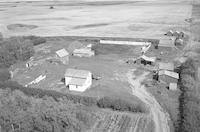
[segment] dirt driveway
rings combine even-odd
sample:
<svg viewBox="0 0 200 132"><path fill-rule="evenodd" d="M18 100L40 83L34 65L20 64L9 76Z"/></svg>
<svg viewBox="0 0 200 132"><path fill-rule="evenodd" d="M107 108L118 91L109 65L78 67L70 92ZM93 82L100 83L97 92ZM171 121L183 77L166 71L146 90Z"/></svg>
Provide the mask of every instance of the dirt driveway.
<svg viewBox="0 0 200 132"><path fill-rule="evenodd" d="M146 91L146 89L143 84L142 86L141 83L145 78L146 75L148 75L148 72L144 72L144 73L138 76L136 76L135 77L134 72L136 69L132 69L127 73L128 81L131 85L132 87L132 91L133 95L137 96L140 99L149 107L150 111L150 116L152 116L153 120L155 123L155 132L170 132L170 128L169 127L168 122L170 119L168 113L164 111L160 105L152 95Z"/></svg>

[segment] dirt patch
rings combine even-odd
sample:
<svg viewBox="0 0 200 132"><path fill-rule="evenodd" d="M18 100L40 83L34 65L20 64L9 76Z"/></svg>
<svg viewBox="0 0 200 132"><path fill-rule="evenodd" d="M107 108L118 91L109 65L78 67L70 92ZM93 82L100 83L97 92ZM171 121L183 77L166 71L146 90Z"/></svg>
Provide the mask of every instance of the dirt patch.
<svg viewBox="0 0 200 132"><path fill-rule="evenodd" d="M20 24L9 24L11 25L7 25L7 29L13 31L25 31L37 28L39 26L34 25Z"/></svg>

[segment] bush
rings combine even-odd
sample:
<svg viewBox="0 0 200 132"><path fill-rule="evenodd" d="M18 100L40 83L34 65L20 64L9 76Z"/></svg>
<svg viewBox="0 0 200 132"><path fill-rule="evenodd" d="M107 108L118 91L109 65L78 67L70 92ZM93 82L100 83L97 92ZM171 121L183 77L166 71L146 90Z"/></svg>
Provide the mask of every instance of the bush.
<svg viewBox="0 0 200 132"><path fill-rule="evenodd" d="M145 110L140 106L138 105L140 104L136 105L135 105L124 100L120 99L115 99L107 97L104 97L100 99L100 101L99 99L97 103L98 107L103 108L110 108L114 110L123 111L138 112L144 112Z"/></svg>
<svg viewBox="0 0 200 132"><path fill-rule="evenodd" d="M17 90L19 90L26 94L26 95L31 96L36 96L40 98L42 98L46 96L52 97L56 100L60 99L58 98L63 98L63 97L69 100L70 100L75 103L81 103L88 106L96 105L97 100L95 99L97 98L92 97L82 96L74 95L67 93L64 94L62 93L50 90L46 90L34 88L30 88L24 87L16 82L12 81L6 81L8 82L0 83L0 87L1 89L5 89L9 87L12 91Z"/></svg>
<svg viewBox="0 0 200 132"><path fill-rule="evenodd" d="M46 39L41 37L35 36L25 36L22 38L30 40L32 42L34 46L39 45L46 42Z"/></svg>
<svg viewBox="0 0 200 132"><path fill-rule="evenodd" d="M61 98L66 98L66 99L71 101L74 103L80 103L87 106L97 106L101 108L109 108L113 110L121 111L140 112L145 112L145 108L144 108L138 104L136 104L136 105L121 99L112 98L108 97L104 97L98 100L96 99L98 98L84 96L74 95L67 93L64 94L62 93L50 90L46 90L34 88L30 88L24 87L20 85L16 82L10 81L6 81L8 82L0 83L0 87L1 89L5 89L9 87L12 91L17 90L19 90L29 96L35 96L41 98L48 96L53 98L58 101L60 97Z"/></svg>
<svg viewBox="0 0 200 132"><path fill-rule="evenodd" d="M16 37L12 37L7 40L2 42L0 50L0 67L10 67L8 66L12 65L18 61L25 61L29 59L30 57L34 55L34 51L33 44L28 40L22 39L24 38Z"/></svg>
<svg viewBox="0 0 200 132"><path fill-rule="evenodd" d="M200 130L200 108L199 106L200 102L200 98L199 93L195 92L197 91L196 82L198 79L195 71L197 71L197 69L194 60L190 59L184 63L181 67L180 76L180 87L181 93L179 97L179 118L176 124L177 124L176 129L177 132L199 132Z"/></svg>

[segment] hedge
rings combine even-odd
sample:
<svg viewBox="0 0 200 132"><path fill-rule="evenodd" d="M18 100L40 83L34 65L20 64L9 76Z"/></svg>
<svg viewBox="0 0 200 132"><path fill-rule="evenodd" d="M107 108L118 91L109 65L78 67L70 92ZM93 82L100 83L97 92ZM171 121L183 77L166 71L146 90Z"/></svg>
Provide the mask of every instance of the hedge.
<svg viewBox="0 0 200 132"><path fill-rule="evenodd" d="M32 88L24 87L19 84L16 82L10 81L6 81L8 82L0 83L0 88L3 89L9 88L13 91L15 90L19 90L29 96L35 96L41 98L47 96L53 97L54 99L58 101L58 99L63 97L74 102L75 103L80 103L87 106L97 106L100 108L109 108L113 110L121 111L138 112L145 112L145 109L143 108L138 104L136 105L121 99L117 98L104 97L98 100L97 98L93 97L83 96L75 95L68 93L62 93L51 90L45 90L36 88Z"/></svg>

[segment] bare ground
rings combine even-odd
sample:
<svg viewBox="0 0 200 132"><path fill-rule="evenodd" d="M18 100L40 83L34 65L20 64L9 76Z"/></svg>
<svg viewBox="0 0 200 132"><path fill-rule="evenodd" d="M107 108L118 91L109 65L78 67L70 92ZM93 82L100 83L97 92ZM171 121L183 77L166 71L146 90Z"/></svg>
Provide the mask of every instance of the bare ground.
<svg viewBox="0 0 200 132"><path fill-rule="evenodd" d="M147 92L143 84L142 86L141 83L145 78L145 77L148 73L149 72L145 72L138 77L137 75L137 77L132 73L136 70L134 68L133 70L128 72L127 75L129 83L132 85L132 89L133 95L134 95L141 99L150 109L150 117L151 115L153 119L155 124L155 132L170 132L170 128L169 127L168 122L170 119L168 113L164 111L157 101L156 100L151 94Z"/></svg>

